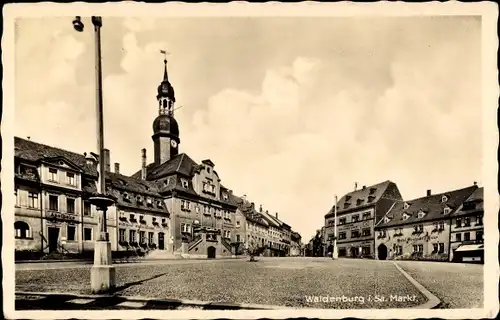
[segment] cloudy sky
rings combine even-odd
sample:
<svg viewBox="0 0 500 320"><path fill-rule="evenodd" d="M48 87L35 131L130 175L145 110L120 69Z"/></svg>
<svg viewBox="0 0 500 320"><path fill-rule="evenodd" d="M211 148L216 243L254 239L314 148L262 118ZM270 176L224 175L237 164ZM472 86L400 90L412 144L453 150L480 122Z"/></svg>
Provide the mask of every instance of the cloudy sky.
<svg viewBox="0 0 500 320"><path fill-rule="evenodd" d="M438 192L472 185L473 181L481 182L481 19L472 17L336 18L200 18L157 19L105 18L102 31L103 69L106 147L111 150L111 162L119 162L123 174L132 174L141 166L141 148L147 148L149 159L153 161L152 123L157 114L156 89L162 78L164 57L158 51L165 48L169 51L169 77L176 91L177 106L184 106L176 112L181 132L180 150L198 161L209 158L214 162L223 184L272 212L276 212L307 240L324 224L324 214L332 207L335 193L340 196L354 189L354 182L361 186L388 180L396 182L404 198L409 199L424 196L426 188ZM78 152L95 151L94 47L91 23L87 22L85 33L73 31L71 18L19 19L16 25L15 135Z"/></svg>

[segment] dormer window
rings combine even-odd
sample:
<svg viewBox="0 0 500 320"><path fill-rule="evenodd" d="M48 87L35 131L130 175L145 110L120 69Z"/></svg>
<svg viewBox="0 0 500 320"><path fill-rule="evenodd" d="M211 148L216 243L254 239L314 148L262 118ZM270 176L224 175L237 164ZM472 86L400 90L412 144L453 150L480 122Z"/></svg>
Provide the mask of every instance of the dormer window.
<svg viewBox="0 0 500 320"><path fill-rule="evenodd" d="M183 188L188 188L188 181L185 179L181 179L181 181Z"/></svg>
<svg viewBox="0 0 500 320"><path fill-rule="evenodd" d="M405 202L403 206L404 210L407 210L408 209L410 205L409 204Z"/></svg>
<svg viewBox="0 0 500 320"><path fill-rule="evenodd" d="M376 192L376 188L370 188L369 191L370 196L371 195L375 193Z"/></svg>
<svg viewBox="0 0 500 320"><path fill-rule="evenodd" d="M128 193L126 192L124 192L123 195L123 199L128 202L130 202L130 197Z"/></svg>
<svg viewBox="0 0 500 320"><path fill-rule="evenodd" d="M348 208L350 204L351 203L345 202L344 205L344 209Z"/></svg>
<svg viewBox="0 0 500 320"><path fill-rule="evenodd" d="M445 195L443 195L441 200L442 202L443 203L444 203L448 201L448 197Z"/></svg>
<svg viewBox="0 0 500 320"><path fill-rule="evenodd" d="M163 202L160 200L158 200L157 203L157 207L162 208L163 208Z"/></svg>
<svg viewBox="0 0 500 320"><path fill-rule="evenodd" d="M369 203L374 201L375 197L374 196L370 196L369 195L368 200Z"/></svg>
<svg viewBox="0 0 500 320"><path fill-rule="evenodd" d="M406 220L411 216L409 214L405 213L404 213L402 217L404 219L402 220Z"/></svg>
<svg viewBox="0 0 500 320"><path fill-rule="evenodd" d="M358 206L362 204L363 203L363 199L357 199L356 203L357 205Z"/></svg>
<svg viewBox="0 0 500 320"><path fill-rule="evenodd" d="M348 195L345 197L345 201L348 202L351 198L352 197Z"/></svg>
<svg viewBox="0 0 500 320"><path fill-rule="evenodd" d="M223 193L223 198L226 202L228 199L228 194L227 193Z"/></svg>
<svg viewBox="0 0 500 320"><path fill-rule="evenodd" d="M136 200L138 204L142 204L143 202L143 200L142 195L141 197L140 195L136 197Z"/></svg>
<svg viewBox="0 0 500 320"><path fill-rule="evenodd" d="M390 222L391 219L390 218L386 216L385 218L384 216L384 223L386 223Z"/></svg>
<svg viewBox="0 0 500 320"><path fill-rule="evenodd" d="M445 207L443 211L444 214L448 214L451 213L452 209L449 207Z"/></svg>
<svg viewBox="0 0 500 320"><path fill-rule="evenodd" d="M146 202L148 206L152 206L152 199L151 198L147 198L146 201Z"/></svg>
<svg viewBox="0 0 500 320"><path fill-rule="evenodd" d="M210 169L211 168L207 166L206 169L208 174L210 174L211 173Z"/></svg>
<svg viewBox="0 0 500 320"><path fill-rule="evenodd" d="M425 212L421 210L418 212L418 218L423 218L425 216Z"/></svg>

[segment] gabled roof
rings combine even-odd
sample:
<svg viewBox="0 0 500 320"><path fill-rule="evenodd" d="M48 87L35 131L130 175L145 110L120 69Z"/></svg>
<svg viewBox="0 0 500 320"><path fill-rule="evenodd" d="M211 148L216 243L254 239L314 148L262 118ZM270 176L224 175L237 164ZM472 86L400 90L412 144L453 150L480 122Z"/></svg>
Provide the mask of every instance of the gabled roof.
<svg viewBox="0 0 500 320"><path fill-rule="evenodd" d="M461 207L452 214L452 216L457 216L466 215L471 213L484 212L484 191L483 187L479 187L465 200L462 207Z"/></svg>
<svg viewBox="0 0 500 320"><path fill-rule="evenodd" d="M383 182L367 187L353 191L344 195L338 202L337 207L337 214L341 214L348 211L355 209L359 209L375 205L381 198L390 186L397 190L397 187L395 183L388 180ZM326 216L331 216L334 212L335 204L331 209ZM396 195L391 195L391 199L397 198Z"/></svg>
<svg viewBox="0 0 500 320"><path fill-rule="evenodd" d="M247 201L242 198L232 195L233 197L231 201L235 201L236 202L239 209L248 221L255 222L253 223L259 224L265 227L269 227L269 223L264 219L263 215L254 208L251 203Z"/></svg>
<svg viewBox="0 0 500 320"><path fill-rule="evenodd" d="M190 177L194 176L194 171L200 166L194 161L185 153L180 154L176 155L166 162L160 165L157 165L154 163L149 164L146 168L146 174L147 180L154 180L159 179L166 176L174 174L179 174ZM137 178L141 178L141 170L139 170L130 177Z"/></svg>
<svg viewBox="0 0 500 320"><path fill-rule="evenodd" d="M385 216L392 216L391 220L387 222L383 221L386 219L381 219L377 226L378 227L384 227L400 225L417 223L444 218L449 218L452 213L477 189L477 185L443 193L415 199L406 202L410 204L410 207L405 210L403 206L406 201L397 201ZM426 215L422 218L418 218L418 212L421 210L427 210ZM443 212L445 207L449 207L453 210L450 214L444 215ZM442 201L442 195L446 194L450 198L444 204ZM406 214L410 215L409 219L403 220L403 215Z"/></svg>
<svg viewBox="0 0 500 320"><path fill-rule="evenodd" d="M159 197L158 189L155 183L148 181L137 179L132 178L124 175L110 172L106 172L106 184L114 188L121 190L128 191L139 194L155 196Z"/></svg>
<svg viewBox="0 0 500 320"><path fill-rule="evenodd" d="M15 157L19 159L34 162L56 158L60 157L66 159L71 163L81 168L84 174L94 177L97 177L97 169L91 165L88 165L84 155L65 150L24 139L18 137L14 137Z"/></svg>

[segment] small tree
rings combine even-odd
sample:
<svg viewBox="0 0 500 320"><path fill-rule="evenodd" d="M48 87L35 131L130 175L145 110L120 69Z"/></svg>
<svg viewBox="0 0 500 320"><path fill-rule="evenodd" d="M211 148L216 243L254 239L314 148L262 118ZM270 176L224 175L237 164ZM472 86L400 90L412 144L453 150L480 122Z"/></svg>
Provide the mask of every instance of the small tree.
<svg viewBox="0 0 500 320"><path fill-rule="evenodd" d="M265 250L266 249L265 246L261 246L253 241L249 243L246 249L247 253L248 256L249 254L250 260L248 261L255 262L255 257L261 255Z"/></svg>

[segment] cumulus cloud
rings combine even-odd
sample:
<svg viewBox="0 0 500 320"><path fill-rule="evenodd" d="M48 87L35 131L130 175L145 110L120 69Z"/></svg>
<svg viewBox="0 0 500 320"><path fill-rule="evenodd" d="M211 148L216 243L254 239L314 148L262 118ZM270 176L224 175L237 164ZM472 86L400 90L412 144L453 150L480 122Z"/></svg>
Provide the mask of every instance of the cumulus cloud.
<svg viewBox="0 0 500 320"><path fill-rule="evenodd" d="M279 211L281 218L302 234L305 241L324 223L323 216L333 204L334 195L351 191L355 181L367 185L390 179L397 183L405 198L422 196L426 189L447 190L478 179L481 172L481 90L477 33L460 31L451 23L433 40L430 31L420 32L423 23L404 31L394 42L388 33L398 29L391 24L376 33L389 35L377 42L364 29L352 37L328 41L320 37L316 44L308 41L309 54L301 53L290 59L290 49L280 51L274 46L261 45L262 56L241 63L242 55L230 56L231 46L196 47L196 43L207 43L210 32L189 21L166 31L153 22L142 19L127 19L121 23L125 31L113 46L121 49L119 54L106 56L122 70L104 75L105 134L106 144L111 150L111 161L120 162L122 172L132 174L140 167L140 149L146 147L152 161L152 121L157 115L156 89L163 75L160 49L167 48L176 54L171 77L180 107L185 101L187 106L176 113L181 133L180 149L199 161L210 157L214 162L223 184L273 212ZM16 49L16 128L20 136L31 135L35 140L78 151L95 150L95 111L92 44L91 33L75 34L67 23L43 23L26 21L20 26ZM230 72L217 76L204 58L207 51L219 50L221 54L213 54L209 60L220 69L230 58L232 67L245 63L262 72L255 85L245 73L232 75L239 85L231 86L225 78ZM209 93L200 105L192 103L202 92ZM342 49L334 52L325 44L334 42ZM308 32L301 39L311 40ZM89 80L78 84L78 78Z"/></svg>

